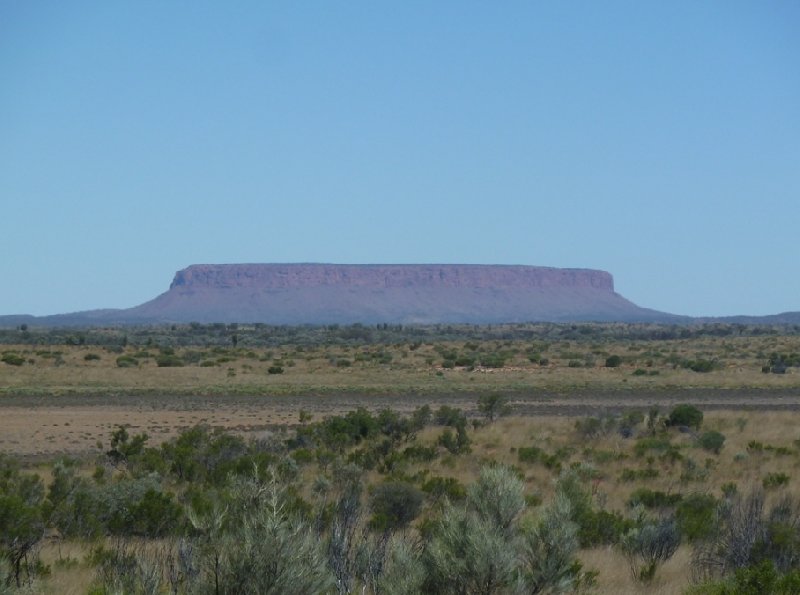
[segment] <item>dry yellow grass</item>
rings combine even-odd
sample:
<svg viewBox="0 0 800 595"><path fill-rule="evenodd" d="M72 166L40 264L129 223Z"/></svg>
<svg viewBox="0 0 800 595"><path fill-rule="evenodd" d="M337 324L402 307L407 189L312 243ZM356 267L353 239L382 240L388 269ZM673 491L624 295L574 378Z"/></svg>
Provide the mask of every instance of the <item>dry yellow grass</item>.
<svg viewBox="0 0 800 595"><path fill-rule="evenodd" d="M576 417L556 416L528 417L506 417L470 432L472 452L468 455L440 457L431 464L411 466L410 473L427 468L429 476L453 476L467 486L476 479L483 464L497 462L518 467L524 474L527 494L540 496L546 504L552 497L558 472L539 463L519 462L518 451L521 446L536 446L551 454L561 447L571 447L571 454L561 462L565 467L574 462L590 461L600 452L625 455L620 459L601 457L593 463L602 479L593 484L595 503L627 515L632 514L627 504L633 489L644 486L656 490L687 493L695 491L721 496L723 484L734 482L742 493L759 484L768 472L786 472L790 478L787 486L770 492L774 496L785 493L800 494L800 453L794 443L800 426L800 412L758 412L721 411L705 413L703 428L722 431L726 437L725 446L719 456L698 448L689 434L670 429L669 436L683 457L695 459L706 470L706 460L712 461L705 476L689 481L681 480L682 466L680 462L672 464L656 461L649 463L659 469L659 477L626 483L619 478L624 468L646 468L646 458L633 455L634 439L625 439L614 433L596 438L582 438L575 429ZM638 583L631 578L627 561L616 548L604 547L581 551L580 558L586 569L598 570L596 592L619 594L657 593L664 594L682 593L690 584L691 546L683 545L675 556L659 569L653 582L649 584ZM84 565L65 567L54 564L58 558L84 559L87 550L78 544L52 542L45 546L41 558L53 568L53 577L40 584L44 593L84 593L94 573ZM418 435L422 444L434 444L443 430L439 427L428 427ZM766 446L760 453L748 452L748 443L755 440ZM786 447L791 453L782 455L766 447ZM373 472L369 476L369 482L382 481L382 477ZM308 467L304 476L310 480L317 472ZM47 469L43 467L38 470L46 477Z"/></svg>
<svg viewBox="0 0 800 595"><path fill-rule="evenodd" d="M677 595L683 593L691 584L687 570L690 562L691 550L689 546L681 546L673 557L660 567L652 582L643 584L636 581L630 576L627 558L612 546L580 551L579 558L585 568L598 570L595 592L612 595Z"/></svg>
<svg viewBox="0 0 800 595"><path fill-rule="evenodd" d="M118 354L87 346L59 346L38 350L29 346L3 347L2 351L14 350L34 361L18 367L0 364L0 401L10 394L34 395L34 400L15 407L0 402L0 451L46 457L61 453L102 453L115 426L129 423L135 432L147 431L154 445L197 423L206 423L250 436L264 431L267 426L296 424L299 407L308 408L316 419L366 404L372 408L388 406L405 411L424 403L474 406L475 395L493 391L508 392L529 407L540 391L550 391L543 403L599 412L658 403L663 413L693 389L729 389L737 406L765 403L798 407L797 411L706 411L703 430L720 430L727 439L719 456L700 449L691 434L670 430L670 438L683 459L672 462L661 460L657 452L634 455L634 441L613 432L597 438L582 438L575 429L575 415L515 415L470 431L472 454L440 457L430 464L412 465L408 473L426 470L430 476L453 476L466 485L476 479L482 465L492 461L516 466L524 475L527 493L550 501L558 470L519 461L519 448L536 446L549 454L569 448L560 465L590 461L600 473L593 485L595 503L628 514L631 492L641 487L668 492L704 492L719 497L725 484L734 483L742 493L759 484L768 473L787 473L788 485L772 492L800 494L800 399L800 376L793 367L786 375L761 374L762 353L800 351L800 338L751 337L684 341L646 341L596 347L574 343L552 344L545 355L551 362L545 367L528 362L523 341L509 346L519 351L504 369L440 369L441 355L429 344L412 351L405 346L385 347L393 356L392 364L354 361L357 353L378 348L321 347L300 353L294 347L236 352L232 360L212 367L157 368L153 358L140 358L139 368L118 368L115 361ZM601 593L680 593L688 586L690 547L684 546L658 572L653 583L643 586L632 581L625 558L613 547L580 552L585 566L599 571L597 591ZM59 567L54 543L42 551L43 559L53 567L53 576L41 585L45 593L84 593L94 573L84 565ZM724 367L706 375L675 367L664 358L647 355L658 351L680 358L720 358ZM658 476L647 480L622 481L623 470L655 468ZM568 367L572 352L588 353L595 351L595 367ZM61 544L62 556L83 560L86 551L76 544ZM419 434L422 444L435 444L443 428L429 427ZM606 354L617 353L626 360L620 368L602 368ZM269 375L267 369L278 358L284 362L284 374ZM62 406L57 397L76 394L87 399ZM691 479L684 475L686 459L693 460L698 471ZM242 395L238 400L220 401L203 395ZM782 390L753 396L747 387ZM331 362L347 357L353 365L340 368ZM658 375L632 376L637 367ZM84 360L88 353L99 353L101 360ZM747 447L753 441L762 443L762 450ZM448 348L464 349L463 343L446 344ZM112 402L112 394L132 395ZM41 352L62 352L57 356L41 356ZM36 469L46 479L47 466ZM448 395L460 395L456 401L443 399ZM382 400L369 395L391 395Z"/></svg>

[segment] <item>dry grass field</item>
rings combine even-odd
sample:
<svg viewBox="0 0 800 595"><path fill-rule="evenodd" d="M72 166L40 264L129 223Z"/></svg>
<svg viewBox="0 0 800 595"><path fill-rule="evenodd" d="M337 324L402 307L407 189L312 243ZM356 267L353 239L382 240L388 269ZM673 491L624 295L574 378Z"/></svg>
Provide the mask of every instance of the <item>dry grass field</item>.
<svg viewBox="0 0 800 595"><path fill-rule="evenodd" d="M472 408L478 395L496 391L510 396L520 414L553 413L575 415L695 401L707 408L791 409L800 403L800 367L788 367L783 374L762 373L771 353L800 353L800 339L796 335L604 342L580 341L459 341L381 345L289 345L273 348L228 347L160 349L156 347L111 348L86 345L5 345L0 352L17 356L22 365L0 364L0 449L26 456L90 453L120 423L148 433L152 440L168 439L184 428L200 423L253 435L268 428L296 423L300 408L319 417L363 406L373 410L389 407L403 412L425 403ZM698 361L714 362L709 372L696 372L687 366ZM172 365L160 366L165 350L173 358ZM620 359L616 368L604 365L612 355ZM491 359L500 355L502 366Z"/></svg>
<svg viewBox="0 0 800 595"><path fill-rule="evenodd" d="M585 341L458 341L381 345L287 345L279 347L103 347L88 345L3 345L0 352L0 453L16 458L48 481L53 460L64 455L79 458L86 474L103 461L113 430L124 424L132 433L147 433L149 446L157 446L200 424L249 438L291 435L293 428L362 407L373 412L388 408L406 414L423 405L461 408L470 420L481 420L476 399L488 393L504 394L512 408L510 415L470 429L469 455L444 454L427 463L413 463L404 472L410 477L451 477L468 486L489 462L515 467L524 479L526 497L533 503L551 502L560 470L583 464L593 468L592 499L595 505L629 517L633 493L642 488L665 494L707 494L720 498L734 488L742 493L761 485L770 474L787 476L780 486L768 488L767 497L800 496L800 368L793 364L777 374L764 369L775 355L800 353L800 338L793 336L761 336L665 340ZM584 567L598 571L594 593L682 593L691 586L691 545L684 543L648 584L632 580L624 554L615 546L591 547L578 552ZM614 428L588 433L579 428L588 417L602 419L636 411L646 414L656 408L662 417L680 403L692 403L705 413L702 430L720 432L726 440L718 454L700 446L698 431L667 430L668 446L638 447L646 432L642 422L633 437L626 437ZM90 545L49 538L40 552L52 575L36 583L44 593L85 593L96 574L85 562ZM441 426L428 426L415 438L420 445L440 450ZM537 460L520 456L524 448L542 453ZM368 471L368 483L382 482L379 471ZM316 470L312 467L303 472L310 482Z"/></svg>
<svg viewBox="0 0 800 595"><path fill-rule="evenodd" d="M667 493L702 493L722 497L724 486L732 484L743 493L760 484L769 473L784 473L789 477L788 484L767 493L772 499L787 494L800 495L800 412L713 411L705 415L703 428L722 432L726 439L721 453L714 454L700 448L691 433L670 432L670 440L680 454L681 460L669 461L660 456L636 455L634 440L622 438L615 432L588 438L577 432L575 423L582 417L556 415L534 416L509 415L471 432L471 454L464 456L446 456L408 470L410 474L423 469L429 476L456 477L463 485L475 481L482 466L488 462L498 462L518 468L525 478L525 493L544 503L552 499L558 471L539 463L520 462L519 448L536 447L547 453L560 453L559 469L578 462L591 464L598 472L593 484L593 499L609 510L630 514L630 497L640 487ZM691 546L685 544L658 572L653 582L642 585L630 577L626 558L615 546L604 546L582 550L579 556L585 567L598 571L594 593L645 593L678 594L691 586ZM94 575L84 564L58 565L58 559L80 561L87 555L89 546L55 540L45 545L42 552L43 560L51 564L57 582L45 581L40 587L49 593L84 593ZM657 469L657 477L633 481L623 479L625 469ZM430 426L417 438L421 445L435 445L440 429ZM755 440L766 447L758 452L748 446ZM40 465L36 468L46 477L48 465ZM380 482L380 476L372 471L369 481ZM96 450L96 457L102 458L101 450Z"/></svg>
<svg viewBox="0 0 800 595"><path fill-rule="evenodd" d="M221 395L292 395L361 394L396 395L478 393L492 389L515 394L541 390L564 392L578 389L611 390L678 388L756 388L775 389L800 387L800 368L789 366L782 375L761 373L772 353L797 354L800 350L800 337L771 335L760 337L708 337L665 341L486 341L479 343L467 341L420 342L382 345L286 345L274 348L225 347L199 348L117 347L113 349L83 345L33 346L29 345L2 345L0 352L18 357L21 365L0 365L0 395L140 395L144 394ZM619 359L616 368L604 365L612 355ZM709 371L693 371L704 363ZM281 372L269 374L270 367Z"/></svg>

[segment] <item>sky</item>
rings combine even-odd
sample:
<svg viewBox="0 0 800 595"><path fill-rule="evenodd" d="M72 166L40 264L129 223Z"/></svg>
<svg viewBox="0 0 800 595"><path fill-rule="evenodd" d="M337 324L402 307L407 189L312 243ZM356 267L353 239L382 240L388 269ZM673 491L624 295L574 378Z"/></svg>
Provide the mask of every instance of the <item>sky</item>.
<svg viewBox="0 0 800 595"><path fill-rule="evenodd" d="M191 264L276 262L513 264L602 269L614 274L616 291L641 306L684 315L758 315L800 310L800 3L793 0L558 1L236 1L0 1L0 314L46 314L136 306L167 290L175 272Z"/></svg>

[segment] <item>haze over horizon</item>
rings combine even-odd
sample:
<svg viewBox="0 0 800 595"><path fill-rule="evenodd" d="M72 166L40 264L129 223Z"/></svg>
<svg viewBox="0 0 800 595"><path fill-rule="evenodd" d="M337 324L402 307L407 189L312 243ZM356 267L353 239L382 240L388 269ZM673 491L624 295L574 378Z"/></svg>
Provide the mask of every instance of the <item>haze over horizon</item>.
<svg viewBox="0 0 800 595"><path fill-rule="evenodd" d="M791 1L546 3L406 2L401 5L249 2L108 3L96 1L21 3L0 1L0 203L3 215L0 314L46 314L136 306L167 290L175 271L199 263L511 264L608 270L618 293L642 307L691 316L761 315L800 310L800 278L794 265L800 201L800 4Z"/></svg>

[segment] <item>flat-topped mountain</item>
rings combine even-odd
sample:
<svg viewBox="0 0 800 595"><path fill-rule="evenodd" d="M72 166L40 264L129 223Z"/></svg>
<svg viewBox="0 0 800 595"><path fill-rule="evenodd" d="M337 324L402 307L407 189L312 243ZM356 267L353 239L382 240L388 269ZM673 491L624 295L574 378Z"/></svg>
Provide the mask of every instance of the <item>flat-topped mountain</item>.
<svg viewBox="0 0 800 595"><path fill-rule="evenodd" d="M234 264L230 265L193 265L176 273L169 290L250 288L265 289L280 289L341 286L377 289L398 288L529 288L556 287L591 288L613 292L613 279L608 272L588 269L563 269L527 266L499 265L346 265L324 264Z"/></svg>
<svg viewBox="0 0 800 595"><path fill-rule="evenodd" d="M17 326L23 324L85 326L201 322L227 322L281 324L320 324L385 323L420 324L435 323L578 322L583 321L688 323L693 319L639 307L615 292L612 276L606 271L510 265L427 264L419 265L264 264L191 265L177 272L168 290L152 300L133 308L96 310L42 317L22 316L0 316L0 326Z"/></svg>
<svg viewBox="0 0 800 595"><path fill-rule="evenodd" d="M177 272L168 291L139 306L124 310L98 312L86 323L225 322L260 322L272 324L391 323L492 323L538 321L680 321L680 317L641 308L615 293L611 274L598 270L499 265L366 265L308 264L229 264L225 265L194 265ZM69 317L92 315L84 313Z"/></svg>

